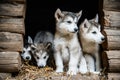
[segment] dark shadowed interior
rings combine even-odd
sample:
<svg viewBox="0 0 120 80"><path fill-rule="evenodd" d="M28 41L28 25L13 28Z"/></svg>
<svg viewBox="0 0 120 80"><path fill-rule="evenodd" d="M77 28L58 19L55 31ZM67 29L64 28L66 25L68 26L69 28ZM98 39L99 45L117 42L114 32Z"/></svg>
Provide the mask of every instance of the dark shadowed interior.
<svg viewBox="0 0 120 80"><path fill-rule="evenodd" d="M53 33L54 35L55 29L55 21L54 14L58 7L59 8L62 10L74 12L79 12L81 10L83 11L81 19L79 21L78 26L80 22L84 20L84 18L86 18L90 19L94 17L95 17L96 13L98 13L98 1L100 0L91 0L93 1L89 0L52 0L54 1L50 0L27 0L26 16L25 21L25 33L26 31L25 36L26 36L30 35L33 39L35 35L38 31L43 30L47 30Z"/></svg>

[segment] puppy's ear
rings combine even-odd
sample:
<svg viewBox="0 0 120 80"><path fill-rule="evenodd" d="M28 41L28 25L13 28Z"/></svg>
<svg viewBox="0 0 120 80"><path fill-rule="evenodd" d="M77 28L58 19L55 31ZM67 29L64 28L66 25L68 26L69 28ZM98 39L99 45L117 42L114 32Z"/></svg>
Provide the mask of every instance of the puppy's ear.
<svg viewBox="0 0 120 80"><path fill-rule="evenodd" d="M32 44L33 42L32 38L29 36L28 37L28 43Z"/></svg>
<svg viewBox="0 0 120 80"><path fill-rule="evenodd" d="M97 24L99 20L98 15L97 13L94 19Z"/></svg>
<svg viewBox="0 0 120 80"><path fill-rule="evenodd" d="M77 13L76 14L78 18L78 21L82 15L82 10Z"/></svg>
<svg viewBox="0 0 120 80"><path fill-rule="evenodd" d="M56 21L59 21L64 15L59 8L58 8L55 13L55 17Z"/></svg>
<svg viewBox="0 0 120 80"><path fill-rule="evenodd" d="M44 48L49 49L52 47L52 43L51 42L47 42L49 43L46 43L46 47Z"/></svg>
<svg viewBox="0 0 120 80"><path fill-rule="evenodd" d="M86 19L81 23L80 28L81 32L87 32L88 28L89 30L90 25L89 21Z"/></svg>
<svg viewBox="0 0 120 80"><path fill-rule="evenodd" d="M98 30L101 31L101 25L98 25Z"/></svg>
<svg viewBox="0 0 120 80"><path fill-rule="evenodd" d="M88 20L86 18L83 23L84 24L84 28L89 28L90 24Z"/></svg>
<svg viewBox="0 0 120 80"><path fill-rule="evenodd" d="M37 48L36 47L33 43L31 46L31 50L33 51Z"/></svg>
<svg viewBox="0 0 120 80"><path fill-rule="evenodd" d="M88 21L92 21L98 23L99 20L98 15L97 13L96 16L92 19Z"/></svg>

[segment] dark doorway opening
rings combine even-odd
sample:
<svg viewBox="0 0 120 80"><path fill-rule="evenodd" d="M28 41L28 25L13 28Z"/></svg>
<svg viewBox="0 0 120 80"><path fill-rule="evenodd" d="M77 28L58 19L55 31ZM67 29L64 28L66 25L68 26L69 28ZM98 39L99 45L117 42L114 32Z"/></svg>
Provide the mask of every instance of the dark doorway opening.
<svg viewBox="0 0 120 80"><path fill-rule="evenodd" d="M54 35L55 29L55 21L54 14L58 7L59 8L62 10L64 10L74 12L79 12L81 10L83 11L81 19L80 19L78 24L86 18L90 19L94 17L95 17L96 13L98 13L98 9L99 5L98 7L99 0L91 0L93 1L89 0L53 0L55 1L47 0L41 0L43 1L37 0L27 0L26 7L27 5L26 11L25 26L25 33L26 31L25 36L26 36L30 35L33 39L35 35L38 31L43 30L47 30L53 33Z"/></svg>

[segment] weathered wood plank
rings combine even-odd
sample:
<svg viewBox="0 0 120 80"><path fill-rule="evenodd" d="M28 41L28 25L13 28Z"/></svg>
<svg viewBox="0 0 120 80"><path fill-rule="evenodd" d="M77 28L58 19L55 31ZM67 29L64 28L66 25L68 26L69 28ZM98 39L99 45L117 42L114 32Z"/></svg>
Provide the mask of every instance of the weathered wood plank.
<svg viewBox="0 0 120 80"><path fill-rule="evenodd" d="M18 58L18 52L0 52L0 60L4 59L3 60L5 59L10 60L14 60Z"/></svg>
<svg viewBox="0 0 120 80"><path fill-rule="evenodd" d="M111 27L120 28L120 19L119 15L120 17L120 12L115 11L111 11L103 10L104 14L104 21L103 19L104 23L104 26L107 27Z"/></svg>
<svg viewBox="0 0 120 80"><path fill-rule="evenodd" d="M108 41L113 42L120 42L120 36L107 36L108 40Z"/></svg>
<svg viewBox="0 0 120 80"><path fill-rule="evenodd" d="M120 60L120 50L112 50L108 51L104 51L107 53L108 59L118 59L119 58Z"/></svg>
<svg viewBox="0 0 120 80"><path fill-rule="evenodd" d="M24 44L21 42L0 42L0 51L15 51L22 52L23 48L22 45Z"/></svg>
<svg viewBox="0 0 120 80"><path fill-rule="evenodd" d="M23 36L20 34L13 33L7 32L0 32L0 51L20 51L20 53L23 49Z"/></svg>
<svg viewBox="0 0 120 80"><path fill-rule="evenodd" d="M10 32L16 33L25 34L25 28L24 19L22 18L0 18L0 31L3 32L1 31Z"/></svg>
<svg viewBox="0 0 120 80"><path fill-rule="evenodd" d="M23 14L24 8L24 4L14 3L16 4L6 3L0 3L0 16L21 16L22 17L24 13Z"/></svg>
<svg viewBox="0 0 120 80"><path fill-rule="evenodd" d="M109 69L108 67L109 72L120 72L120 58L118 59L110 59L109 62Z"/></svg>
<svg viewBox="0 0 120 80"><path fill-rule="evenodd" d="M120 80L120 73L108 73L108 80Z"/></svg>
<svg viewBox="0 0 120 80"><path fill-rule="evenodd" d="M103 57L103 66L107 68L108 72L120 72L120 50L109 50L111 51L106 51L102 54L105 54L101 57Z"/></svg>
<svg viewBox="0 0 120 80"><path fill-rule="evenodd" d="M5 59L0 59L1 63L0 61L0 65L13 64L17 64L18 62L18 60L16 59L11 59L3 60Z"/></svg>
<svg viewBox="0 0 120 80"><path fill-rule="evenodd" d="M118 29L112 29L108 28L110 29L104 29L104 30L108 36L120 36L120 30Z"/></svg>
<svg viewBox="0 0 120 80"><path fill-rule="evenodd" d="M22 34L13 33L9 32L0 32L0 42L9 42L13 41L11 42L18 41L22 41L23 39L23 38Z"/></svg>
<svg viewBox="0 0 120 80"><path fill-rule="evenodd" d="M107 49L112 50L120 50L120 41L118 42L108 42L108 45Z"/></svg>
<svg viewBox="0 0 120 80"><path fill-rule="evenodd" d="M21 68L21 60L20 53L18 52L0 52L0 72L18 72Z"/></svg>
<svg viewBox="0 0 120 80"><path fill-rule="evenodd" d="M1 2L18 2L23 3L27 1L25 0L1 0Z"/></svg>
<svg viewBox="0 0 120 80"><path fill-rule="evenodd" d="M118 29L107 29L105 28L104 30L106 38L105 44L104 42L103 45L102 45L104 49L109 50L120 50L120 30Z"/></svg>
<svg viewBox="0 0 120 80"><path fill-rule="evenodd" d="M21 67L17 65L19 64L7 64L5 65L0 65L0 72L17 72L21 69L18 67Z"/></svg>
<svg viewBox="0 0 120 80"><path fill-rule="evenodd" d="M116 11L120 11L120 0L103 0L103 9L107 10Z"/></svg>

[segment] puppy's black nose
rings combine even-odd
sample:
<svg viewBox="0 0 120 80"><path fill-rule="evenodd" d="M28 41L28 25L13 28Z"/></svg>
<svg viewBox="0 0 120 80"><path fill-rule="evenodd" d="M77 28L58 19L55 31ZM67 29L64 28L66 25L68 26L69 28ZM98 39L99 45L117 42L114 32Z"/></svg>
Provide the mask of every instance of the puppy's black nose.
<svg viewBox="0 0 120 80"><path fill-rule="evenodd" d="M101 40L104 41L105 39L105 37L102 37Z"/></svg>
<svg viewBox="0 0 120 80"><path fill-rule="evenodd" d="M78 30L79 29L75 28L74 31L77 32Z"/></svg>
<svg viewBox="0 0 120 80"><path fill-rule="evenodd" d="M31 58L28 56L27 55L26 60L29 60Z"/></svg>

